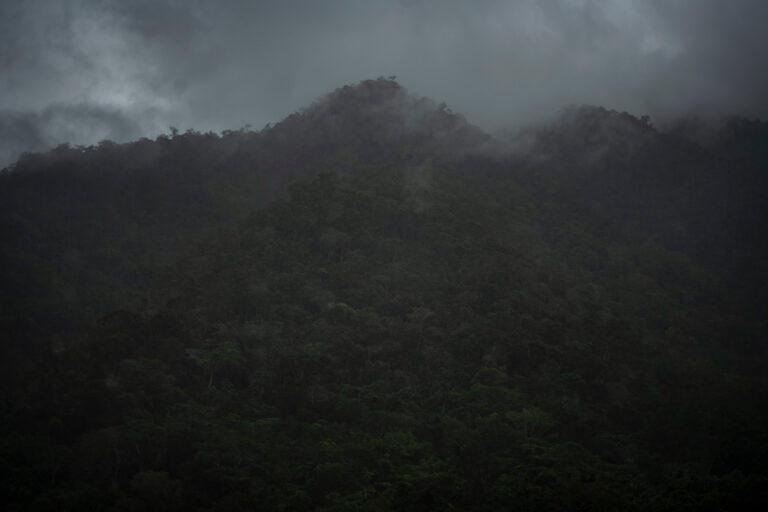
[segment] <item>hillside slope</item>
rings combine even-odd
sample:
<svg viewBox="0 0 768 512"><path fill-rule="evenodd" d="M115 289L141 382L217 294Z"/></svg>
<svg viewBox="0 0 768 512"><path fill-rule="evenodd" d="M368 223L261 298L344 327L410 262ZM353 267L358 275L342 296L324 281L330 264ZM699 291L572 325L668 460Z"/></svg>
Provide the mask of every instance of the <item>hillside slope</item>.
<svg viewBox="0 0 768 512"><path fill-rule="evenodd" d="M593 107L569 110L554 124L531 134L526 152L513 152L441 105L411 96L393 81L380 79L338 89L301 112L259 132L193 133L94 148L60 148L48 154L27 156L0 177L0 221L2 225L2 384L0 489L8 510L506 510L723 510L768 505L766 382L766 283L765 206L764 128L736 136L727 147L704 147L678 134L658 131L641 118Z"/></svg>

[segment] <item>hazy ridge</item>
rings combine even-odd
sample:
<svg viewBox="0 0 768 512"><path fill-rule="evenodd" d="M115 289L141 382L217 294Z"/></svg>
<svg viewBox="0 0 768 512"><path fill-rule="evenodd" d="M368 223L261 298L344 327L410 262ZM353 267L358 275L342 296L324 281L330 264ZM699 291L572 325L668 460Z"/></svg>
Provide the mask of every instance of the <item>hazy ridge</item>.
<svg viewBox="0 0 768 512"><path fill-rule="evenodd" d="M28 154L0 174L0 328L3 333L0 488L9 510L250 510L500 510L719 510L766 506L768 435L766 364L768 125L735 117L713 126L691 117L654 128L649 119L591 106L566 108L554 122L509 136L488 135L445 105L411 95L392 79L380 78L337 89L273 126L215 134L190 131L122 144L59 148L46 153Z"/></svg>

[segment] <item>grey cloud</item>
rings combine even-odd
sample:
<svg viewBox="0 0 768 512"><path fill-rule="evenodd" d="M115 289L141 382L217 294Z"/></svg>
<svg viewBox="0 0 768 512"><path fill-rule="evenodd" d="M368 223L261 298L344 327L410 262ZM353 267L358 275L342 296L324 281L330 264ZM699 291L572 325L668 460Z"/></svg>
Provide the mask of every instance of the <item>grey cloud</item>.
<svg viewBox="0 0 768 512"><path fill-rule="evenodd" d="M87 104L72 104L68 105L52 105L39 112L0 111L0 163L10 163L22 152L44 150L62 143L87 144L102 140L124 141L140 137L142 133L138 124L124 113L110 107Z"/></svg>
<svg viewBox="0 0 768 512"><path fill-rule="evenodd" d="M476 123L490 129L536 121L570 103L593 103L661 118L694 111L768 117L768 38L764 29L768 20L768 2L753 0L493 0L474 2L454 0L387 0L383 1L211 0L64 0L60 2L0 0L0 110L42 112L51 105L100 105L112 108L144 135L152 136L169 125L218 130L275 121L339 85L381 75L395 75L410 90L446 102ZM28 147L39 147L32 134Z"/></svg>

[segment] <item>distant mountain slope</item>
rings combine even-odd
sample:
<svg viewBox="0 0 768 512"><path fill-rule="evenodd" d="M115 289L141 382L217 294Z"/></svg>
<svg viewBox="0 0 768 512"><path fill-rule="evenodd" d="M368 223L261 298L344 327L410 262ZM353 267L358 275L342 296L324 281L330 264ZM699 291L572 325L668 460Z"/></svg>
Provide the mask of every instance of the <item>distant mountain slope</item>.
<svg viewBox="0 0 768 512"><path fill-rule="evenodd" d="M556 122L528 136L531 140L523 155L523 165L527 168L528 179L554 201L578 204L597 221L603 222L618 234L642 235L670 249L682 252L735 278L735 287L743 287L744 297L758 305L768 300L768 293L762 284L767 279L765 259L768 254L768 242L763 234L768 226L768 161L764 158L768 143L768 129L764 123L730 119L704 148L677 130L659 132L645 119L597 107L579 107L566 110Z"/></svg>
<svg viewBox="0 0 768 512"><path fill-rule="evenodd" d="M766 282L764 125L744 124L720 144L704 145L678 132L661 132L642 119L592 106L568 110L552 125L528 133L527 149L512 151L440 104L412 97L392 80L379 79L341 88L270 128L213 135L193 132L126 144L56 150L23 158L0 178L0 331L0 490L8 510L677 510L742 510L768 505L768 459Z"/></svg>

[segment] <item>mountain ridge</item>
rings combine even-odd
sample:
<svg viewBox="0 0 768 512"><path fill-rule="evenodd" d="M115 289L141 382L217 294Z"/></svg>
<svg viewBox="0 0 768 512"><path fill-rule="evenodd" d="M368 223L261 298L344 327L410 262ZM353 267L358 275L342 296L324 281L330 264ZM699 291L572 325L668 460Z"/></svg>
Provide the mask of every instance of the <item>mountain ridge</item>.
<svg viewBox="0 0 768 512"><path fill-rule="evenodd" d="M410 96L396 82L380 79L338 89L305 110L259 132L186 133L118 145L105 142L94 148L66 148L22 158L13 170L0 174L0 358L0 490L10 510L446 510L656 510L756 508L768 504L766 381L766 245L761 234L767 222L762 181L760 125L747 125L721 153L653 128L643 119L593 106L572 110L513 152L441 105Z"/></svg>

